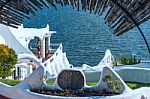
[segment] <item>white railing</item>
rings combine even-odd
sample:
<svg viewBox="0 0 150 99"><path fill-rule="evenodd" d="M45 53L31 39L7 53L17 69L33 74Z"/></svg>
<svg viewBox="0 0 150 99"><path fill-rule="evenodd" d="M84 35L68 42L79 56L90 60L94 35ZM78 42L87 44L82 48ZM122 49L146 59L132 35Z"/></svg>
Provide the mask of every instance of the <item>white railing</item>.
<svg viewBox="0 0 150 99"><path fill-rule="evenodd" d="M56 59L54 58L57 57L58 54L61 53L62 53L62 44L61 43L57 44L53 44L52 42L51 46L54 46L52 45L57 46L59 47L57 49L53 49L49 50L52 52L50 53L54 53L52 57L51 57L43 63L46 64L47 62L51 62Z"/></svg>
<svg viewBox="0 0 150 99"><path fill-rule="evenodd" d="M50 46L60 46L61 43L50 43Z"/></svg>
<svg viewBox="0 0 150 99"><path fill-rule="evenodd" d="M52 53L54 53L58 50L56 49L60 49L59 48L61 44L62 43L51 43L49 47L50 47L50 52Z"/></svg>

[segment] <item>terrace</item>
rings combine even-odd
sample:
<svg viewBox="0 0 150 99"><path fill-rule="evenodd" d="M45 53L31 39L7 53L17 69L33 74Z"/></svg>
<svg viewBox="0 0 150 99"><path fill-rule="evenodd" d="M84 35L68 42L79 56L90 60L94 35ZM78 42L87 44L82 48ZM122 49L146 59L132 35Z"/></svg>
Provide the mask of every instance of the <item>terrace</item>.
<svg viewBox="0 0 150 99"><path fill-rule="evenodd" d="M29 14L35 15L35 11L39 10L37 9L42 9L43 5L44 5L48 8L49 8L49 4L57 10L56 2L58 4L65 5L65 6L70 4L73 8L76 8L79 12L81 4L83 11L90 10L90 13L94 12L94 14L100 15L105 14L105 22L108 26L109 27L111 32L118 36L119 36L136 27L139 31L144 40L147 47L149 54L150 52L150 48L145 36L139 26L141 24L145 22L150 19L150 5L149 7L150 1L148 0L97 0L99 1L93 0L82 1L78 0L74 1L70 0L64 0L63 2L60 0L53 1L49 0L4 0L0 1L0 23L16 28L22 23L24 19L29 19ZM72 77L74 71L82 77L81 81L82 85L79 89L86 88L88 89L88 88L85 83L86 79L85 81L84 74L80 71L76 72L76 70L72 69L65 71L66 75L63 72L62 77L59 78L60 74L58 77L54 86L46 86L42 83L44 83L44 72L45 67L41 64L41 66L34 71L28 78L14 87L11 88L4 84L0 84L1 86L1 95L5 94L4 93L12 98L17 98L22 96L23 95L26 97L41 99L42 97L43 99L50 98L68 98L66 97L60 96L56 97L52 95L45 95L36 93L31 91L35 88L43 89L44 88L52 88L49 90L53 90L53 88L56 88L60 90L64 90L66 89L62 87L64 83L67 87L66 88L74 86L81 86L75 82L79 82L76 76L78 75L76 75ZM126 86L126 85L119 75L112 69L108 67L104 67L101 78L99 78L99 82L98 85L94 86L90 86L89 89L90 89L102 92L104 88L107 93L112 93L111 96L107 96L110 94L105 95L109 98L130 98L135 99L139 98L144 99L149 98L150 96L148 93L150 91L149 87L145 87L134 90L132 90ZM54 53L58 54L56 48L55 50L51 52L43 50L46 48L42 46L42 50L34 51L33 52L37 57L42 59L43 62L46 62L48 57L51 61L52 60L52 56L54 56ZM12 91L21 92L18 94L13 95ZM118 88L117 90L117 95L112 92L116 92L113 88ZM112 73L111 77L107 75L104 75L108 73ZM117 85L121 86L119 88L115 86ZM116 81L115 84L111 81ZM146 78L150 77L148 76L146 75ZM70 74L66 73L69 71ZM142 75L139 76L142 78ZM145 78L144 76L143 79ZM66 79L66 84L65 82Z"/></svg>

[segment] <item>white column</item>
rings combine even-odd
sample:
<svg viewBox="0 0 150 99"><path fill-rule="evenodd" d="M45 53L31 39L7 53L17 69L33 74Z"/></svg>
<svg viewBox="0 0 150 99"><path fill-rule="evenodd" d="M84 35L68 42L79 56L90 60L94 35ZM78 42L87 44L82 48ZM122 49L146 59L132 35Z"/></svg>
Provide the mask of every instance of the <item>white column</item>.
<svg viewBox="0 0 150 99"><path fill-rule="evenodd" d="M51 35L49 35L48 38L48 49L50 52L50 39Z"/></svg>
<svg viewBox="0 0 150 99"><path fill-rule="evenodd" d="M15 70L15 77L19 76L18 75L18 74L17 71L18 73L17 67L16 65Z"/></svg>
<svg viewBox="0 0 150 99"><path fill-rule="evenodd" d="M33 71L32 65L29 65L29 73L30 75Z"/></svg>
<svg viewBox="0 0 150 99"><path fill-rule="evenodd" d="M42 40L42 48L41 46L42 50L42 58L45 58L45 35Z"/></svg>
<svg viewBox="0 0 150 99"><path fill-rule="evenodd" d="M23 68L20 68L20 73L21 71L20 76L20 80L23 80L24 74Z"/></svg>

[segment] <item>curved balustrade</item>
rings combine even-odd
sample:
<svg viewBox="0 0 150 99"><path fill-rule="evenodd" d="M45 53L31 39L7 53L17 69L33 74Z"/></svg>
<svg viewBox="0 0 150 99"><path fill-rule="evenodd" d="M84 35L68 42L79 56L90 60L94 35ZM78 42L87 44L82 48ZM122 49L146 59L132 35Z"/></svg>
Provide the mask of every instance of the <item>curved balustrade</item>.
<svg viewBox="0 0 150 99"><path fill-rule="evenodd" d="M56 77L61 70L68 68L70 68L70 65L67 59L67 57L65 57L65 53L63 53L62 48L63 50L62 46L63 47L61 43L60 44L56 44L52 43L50 47L51 47L50 52L51 53L53 53L53 55L48 59L44 62L46 69L48 78L55 77ZM52 49L55 47L57 49Z"/></svg>

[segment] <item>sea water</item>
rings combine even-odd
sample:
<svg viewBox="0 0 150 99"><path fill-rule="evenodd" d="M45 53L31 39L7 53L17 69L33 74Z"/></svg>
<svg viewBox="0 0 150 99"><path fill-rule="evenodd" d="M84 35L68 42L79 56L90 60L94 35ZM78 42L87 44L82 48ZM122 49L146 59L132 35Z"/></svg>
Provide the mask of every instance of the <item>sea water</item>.
<svg viewBox="0 0 150 99"><path fill-rule="evenodd" d="M52 7L48 8L42 8L44 9L36 11L36 16L30 16L30 20L25 20L24 22L24 26L27 27L45 27L48 23L50 27L50 30L56 30L58 34L53 34L51 38L51 42L56 43L62 43L63 45L64 50L67 54L67 56L69 60L69 62L75 66L80 66L83 64L87 64L93 66L97 65L100 61L104 55L106 50L110 49L112 53L115 57L117 57L121 55L136 55L138 58L143 59L148 59L150 58L150 54L148 52L147 48L143 39L139 31L135 28L127 32L120 36L115 36L105 23L104 18L104 16L100 16L92 14L91 15L88 11L84 12L80 10L79 12L75 9L73 9L69 6L65 7L61 7L59 6L57 11L53 8ZM140 27L145 35L147 40L150 46L150 20L140 25Z"/></svg>

